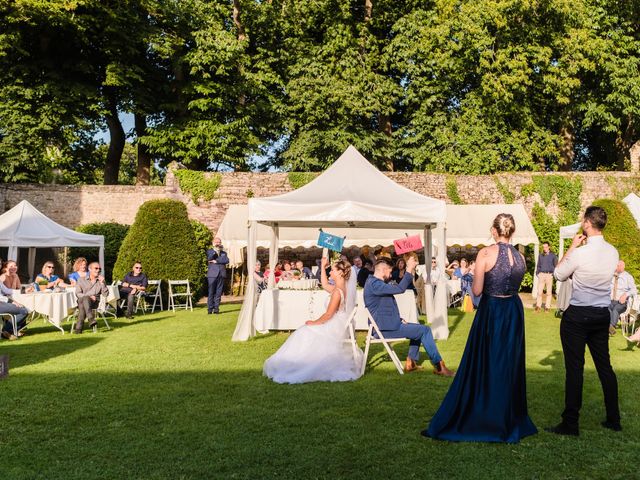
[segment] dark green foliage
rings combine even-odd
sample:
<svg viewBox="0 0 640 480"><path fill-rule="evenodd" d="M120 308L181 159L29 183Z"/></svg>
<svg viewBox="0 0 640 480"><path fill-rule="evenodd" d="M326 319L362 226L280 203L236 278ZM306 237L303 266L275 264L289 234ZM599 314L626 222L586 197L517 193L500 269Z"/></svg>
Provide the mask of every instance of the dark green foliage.
<svg viewBox="0 0 640 480"><path fill-rule="evenodd" d="M217 173L205 175L205 172L185 169L179 169L174 172L183 193L191 195L192 200L196 205L201 200L208 201L213 199L222 179L221 175Z"/></svg>
<svg viewBox="0 0 640 480"><path fill-rule="evenodd" d="M135 114L139 121L134 143L146 146L161 167L176 159L194 170L207 170L281 167L287 170L322 171L351 143L381 169L477 174L519 170L548 171L564 169L628 169L630 148L640 140L640 28L640 1L564 0L545 1L443 0L436 2L381 0L370 2L326 0L202 0L135 2L4 0L0 10L0 179L16 181L94 182L106 160L93 134L109 121L116 134L117 112ZM116 163L112 153L107 181L112 181Z"/></svg>
<svg viewBox="0 0 640 480"><path fill-rule="evenodd" d="M193 230L200 258L199 258L198 262L201 266L201 270L203 278L206 274L207 269L206 252L207 249L211 248L213 235L207 226L196 220L191 220L190 223ZM202 294L204 291L204 287L207 286L203 283Z"/></svg>
<svg viewBox="0 0 640 480"><path fill-rule="evenodd" d="M447 195L453 204L460 205L465 203L461 198L459 194L457 183L455 177L448 177L445 184Z"/></svg>
<svg viewBox="0 0 640 480"><path fill-rule="evenodd" d="M194 295L199 292L203 282L202 257L184 203L172 200L152 200L144 203L139 209L134 222L120 248L113 274L115 278L123 278L130 270L135 261L142 261L143 269L149 279L161 279L166 286L166 280L189 280Z"/></svg>
<svg viewBox="0 0 640 480"><path fill-rule="evenodd" d="M289 183L294 190L299 188L305 185L315 179L318 175L318 173L312 172L289 172L287 175Z"/></svg>
<svg viewBox="0 0 640 480"><path fill-rule="evenodd" d="M502 195L506 204L510 204L514 203L515 199L515 195L509 188L508 184L502 183L498 177L494 177L495 184L498 190Z"/></svg>
<svg viewBox="0 0 640 480"><path fill-rule="evenodd" d="M104 274L108 282L112 281L112 272L117 259L119 250L122 243L125 238L130 226L112 222L105 223L94 223L82 225L75 229L79 232L96 235L103 235L105 239L105 247L104 256L105 266L103 264ZM97 248L76 248L69 248L69 259L71 263L78 257L85 257L90 262L99 260L99 253Z"/></svg>
<svg viewBox="0 0 640 480"><path fill-rule="evenodd" d="M619 250L620 259L624 261L626 265L626 269L637 281L640 280L640 231L634 218L626 205L620 201L609 199L601 199L593 202L593 205L604 208L607 213L607 225L603 232L605 239Z"/></svg>

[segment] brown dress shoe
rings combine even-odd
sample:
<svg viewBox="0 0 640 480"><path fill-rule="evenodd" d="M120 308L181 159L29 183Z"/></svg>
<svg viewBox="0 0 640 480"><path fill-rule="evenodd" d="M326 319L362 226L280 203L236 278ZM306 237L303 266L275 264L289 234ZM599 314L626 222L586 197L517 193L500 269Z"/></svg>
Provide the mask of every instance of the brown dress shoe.
<svg viewBox="0 0 640 480"><path fill-rule="evenodd" d="M407 358L405 362L404 372L408 373L417 370L421 370L424 368L416 363L413 359L409 358Z"/></svg>
<svg viewBox="0 0 640 480"><path fill-rule="evenodd" d="M540 307L538 306L535 307L535 312L540 312Z"/></svg>
<svg viewBox="0 0 640 480"><path fill-rule="evenodd" d="M435 366L433 374L444 376L447 377L453 377L455 374L455 372L447 368L443 360L442 360L436 365Z"/></svg>

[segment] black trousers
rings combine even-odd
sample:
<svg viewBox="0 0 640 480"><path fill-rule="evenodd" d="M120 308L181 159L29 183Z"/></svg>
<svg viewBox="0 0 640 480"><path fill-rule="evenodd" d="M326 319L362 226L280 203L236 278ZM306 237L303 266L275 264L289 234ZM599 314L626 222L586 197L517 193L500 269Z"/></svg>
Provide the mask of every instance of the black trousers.
<svg viewBox="0 0 640 480"><path fill-rule="evenodd" d="M617 424L620 420L618 400L618 388L617 379L610 362L609 347L609 335L608 331L610 318L608 307L579 307L571 305L563 314L560 329L560 335L564 354L566 375L565 384L565 409L562 415L564 423L571 426L578 426L579 418L579 411L582 405L583 378L585 357L585 345L589 347L603 390L607 420Z"/></svg>

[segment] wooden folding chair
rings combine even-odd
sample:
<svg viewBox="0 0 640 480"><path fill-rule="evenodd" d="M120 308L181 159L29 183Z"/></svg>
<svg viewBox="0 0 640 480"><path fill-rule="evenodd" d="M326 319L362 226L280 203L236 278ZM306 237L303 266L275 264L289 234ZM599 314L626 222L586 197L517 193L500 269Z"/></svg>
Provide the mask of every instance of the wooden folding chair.
<svg viewBox="0 0 640 480"><path fill-rule="evenodd" d="M367 308L364 308L368 318L369 326L367 333L363 360L361 374L364 374L367 365L369 349L371 344L382 344L386 350L398 371L401 375L404 374L403 366L397 355L390 344L409 340L405 338L392 338L386 339L379 328L373 317Z"/></svg>

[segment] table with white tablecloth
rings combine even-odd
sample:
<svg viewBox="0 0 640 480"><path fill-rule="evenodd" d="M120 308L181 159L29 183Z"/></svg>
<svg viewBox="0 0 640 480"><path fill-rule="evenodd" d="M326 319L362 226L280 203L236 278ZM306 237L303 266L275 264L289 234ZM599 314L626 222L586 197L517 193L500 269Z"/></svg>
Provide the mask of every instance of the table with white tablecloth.
<svg viewBox="0 0 640 480"><path fill-rule="evenodd" d="M15 293L11 296L15 301L25 306L31 312L35 312L42 315L53 325L64 333L64 331L61 325L65 318L68 317L77 306L77 298L75 293L75 289L70 289L60 292L47 291L43 292L25 293ZM119 292L116 286L108 286L107 302L114 306L119 298Z"/></svg>
<svg viewBox="0 0 640 480"><path fill-rule="evenodd" d="M255 313L255 322L256 330L262 333L266 333L270 330L295 330L309 320L317 320L326 310L326 304L329 294L323 290L274 290L264 290L260 295ZM408 289L403 294L395 295L401 318L410 323L418 323L418 318L414 292ZM356 328L360 330L368 329L367 317L364 309L363 290L357 289L357 296L358 309L356 315Z"/></svg>

